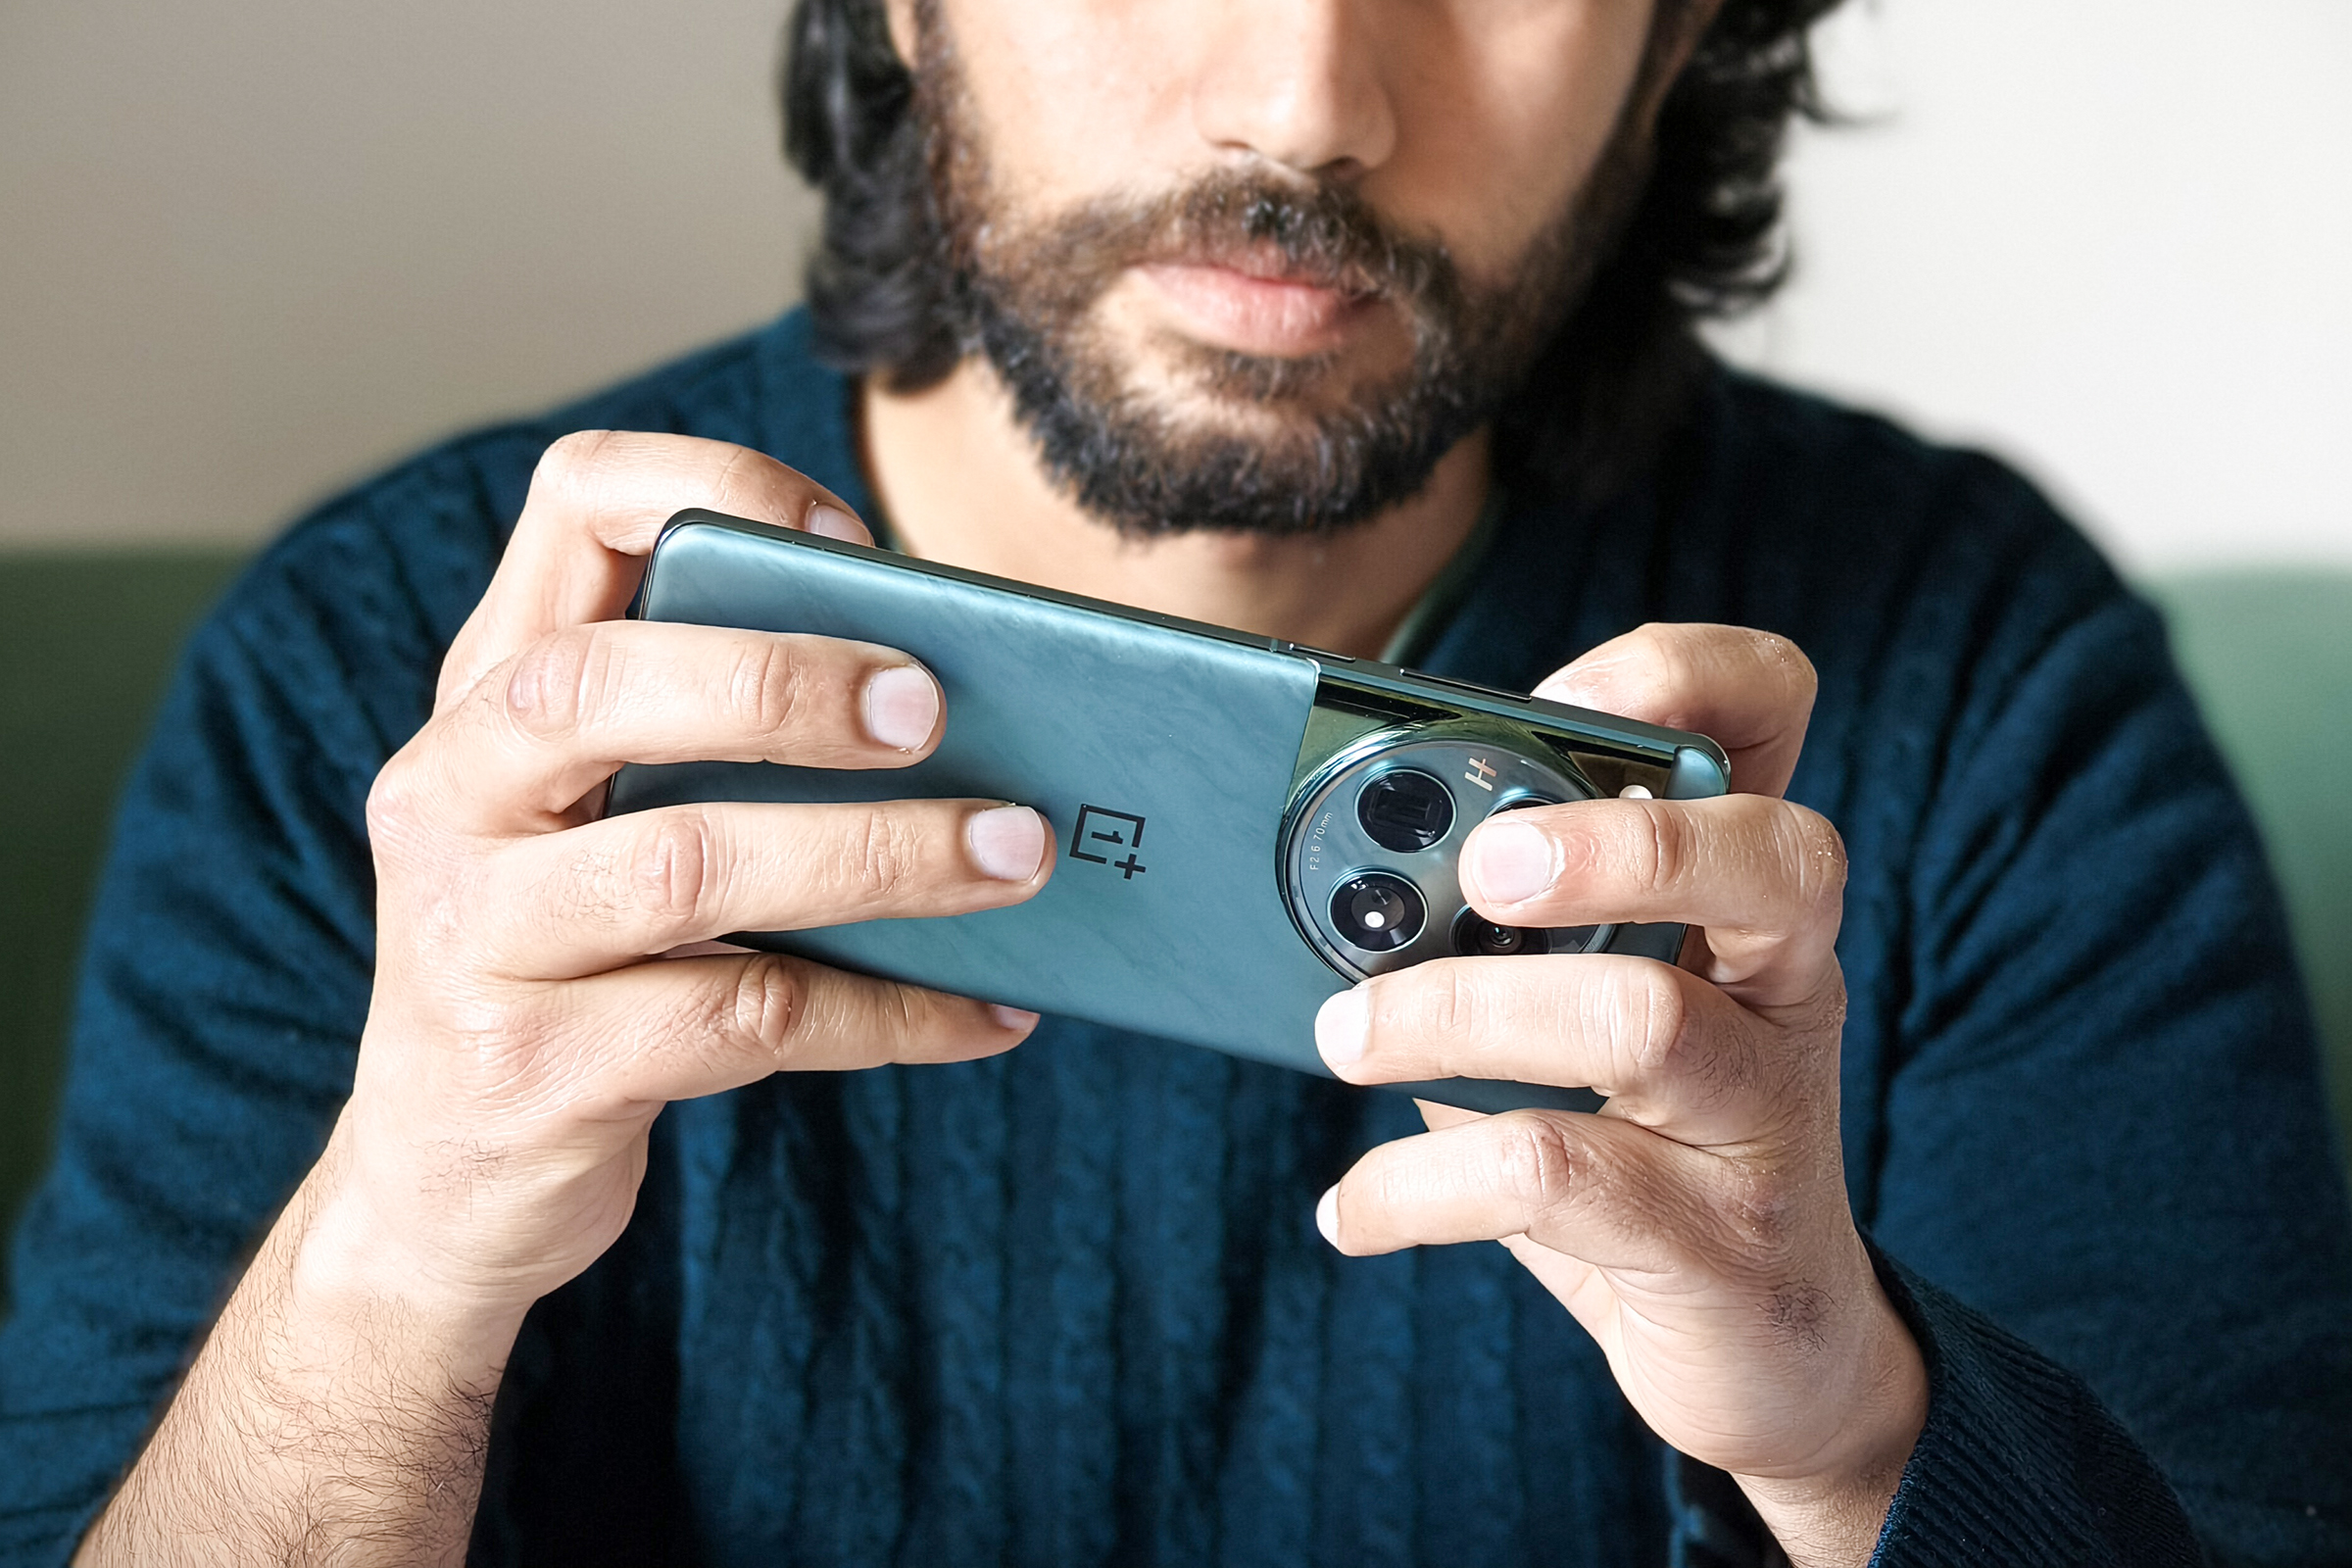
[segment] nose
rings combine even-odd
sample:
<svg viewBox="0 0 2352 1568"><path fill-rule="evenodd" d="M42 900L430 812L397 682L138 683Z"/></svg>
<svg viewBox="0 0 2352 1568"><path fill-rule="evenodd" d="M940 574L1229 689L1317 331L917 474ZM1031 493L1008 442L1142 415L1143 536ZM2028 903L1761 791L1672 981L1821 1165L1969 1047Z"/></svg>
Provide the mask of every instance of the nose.
<svg viewBox="0 0 2352 1568"><path fill-rule="evenodd" d="M1382 0L1213 0L1202 6L1204 24L1192 98L1195 126L1201 138L1222 151L1248 154L1302 174L1348 181L1382 165L1396 149L1397 127L1376 18L1365 15Z"/></svg>

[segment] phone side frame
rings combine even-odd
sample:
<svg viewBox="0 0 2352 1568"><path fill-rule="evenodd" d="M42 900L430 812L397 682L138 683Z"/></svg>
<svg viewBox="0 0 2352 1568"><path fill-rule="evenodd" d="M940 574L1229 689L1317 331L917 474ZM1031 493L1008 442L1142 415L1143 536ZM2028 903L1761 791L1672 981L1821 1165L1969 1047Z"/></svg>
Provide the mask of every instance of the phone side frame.
<svg viewBox="0 0 2352 1568"><path fill-rule="evenodd" d="M702 524L853 558L887 562L896 568L1253 649L1299 658L1313 663L1334 707L1388 699L1441 711L1494 718L1556 734L1573 748L1661 772L1663 784L1652 791L1667 799L1699 799L1727 792L1730 760L1719 746L1707 737L1443 676L1121 604L701 509L685 509L666 520L651 554L656 561L675 531L688 524ZM628 613L641 614L642 594Z"/></svg>

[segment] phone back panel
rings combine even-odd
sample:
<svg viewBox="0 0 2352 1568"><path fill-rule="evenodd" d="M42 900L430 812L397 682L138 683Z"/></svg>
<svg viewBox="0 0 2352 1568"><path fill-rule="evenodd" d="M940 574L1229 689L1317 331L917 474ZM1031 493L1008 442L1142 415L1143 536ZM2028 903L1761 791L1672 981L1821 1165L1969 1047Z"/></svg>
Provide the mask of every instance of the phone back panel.
<svg viewBox="0 0 2352 1568"><path fill-rule="evenodd" d="M904 770L841 771L724 761L624 768L613 781L610 809L621 812L697 800L806 802L972 797L1026 803L1045 813L1056 837L1056 865L1044 891L1022 906L939 919L880 921L738 939L889 978L1198 1044L1322 1074L1311 1028L1317 1005L1347 985L1299 937L1279 895L1278 837L1319 677L1312 660L1243 642L1126 619L859 558L752 525L694 521L673 526L657 549L639 608L645 617L853 638L898 647L922 662L941 681L948 709L944 740L932 757Z"/></svg>

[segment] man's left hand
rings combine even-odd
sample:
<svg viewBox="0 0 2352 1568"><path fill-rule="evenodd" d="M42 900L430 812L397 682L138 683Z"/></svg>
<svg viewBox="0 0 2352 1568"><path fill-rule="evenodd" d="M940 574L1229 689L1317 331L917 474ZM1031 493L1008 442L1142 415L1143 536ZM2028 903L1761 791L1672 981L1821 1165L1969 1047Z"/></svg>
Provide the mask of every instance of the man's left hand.
<svg viewBox="0 0 2352 1568"><path fill-rule="evenodd" d="M1462 886L1482 915L1522 928L1681 920L1690 927L1681 966L1611 955L1458 958L1380 976L1331 1000L1317 1020L1318 1047L1336 1074L1363 1085L1460 1076L1592 1088L1607 1100L1597 1114L1526 1110L1489 1117L1424 1104L1431 1131L1369 1152L1322 1200L1317 1221L1338 1249L1360 1255L1436 1243L1500 1240L1597 1341L1630 1401L1666 1443L1736 1477L1796 1564L1867 1562L1927 1409L1921 1353L1879 1283L1848 1207L1840 1156L1838 1049L1846 994L1835 951L1846 868L1842 842L1826 818L1781 798L1798 757L1816 687L1811 665L1786 639L1726 626L1648 626L1608 643L1546 680L1538 695L1715 736L1731 756L1733 794L1707 801L1599 800L1513 811L1483 823L1464 848Z"/></svg>

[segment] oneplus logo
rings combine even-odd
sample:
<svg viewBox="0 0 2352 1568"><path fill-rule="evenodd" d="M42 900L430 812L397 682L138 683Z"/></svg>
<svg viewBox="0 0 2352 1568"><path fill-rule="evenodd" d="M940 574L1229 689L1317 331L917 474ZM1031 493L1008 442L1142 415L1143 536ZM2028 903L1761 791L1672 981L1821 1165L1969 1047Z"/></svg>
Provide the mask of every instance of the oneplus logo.
<svg viewBox="0 0 2352 1568"><path fill-rule="evenodd" d="M1137 858L1145 824L1144 816L1083 804L1073 831L1069 854L1075 859L1103 864L1122 871L1122 879L1128 881L1149 869ZM1126 858L1113 861L1109 855L1123 849Z"/></svg>
<svg viewBox="0 0 2352 1568"><path fill-rule="evenodd" d="M1463 775L1465 780L1492 794L1494 787L1494 781L1498 770L1483 758L1471 758L1469 770Z"/></svg>

